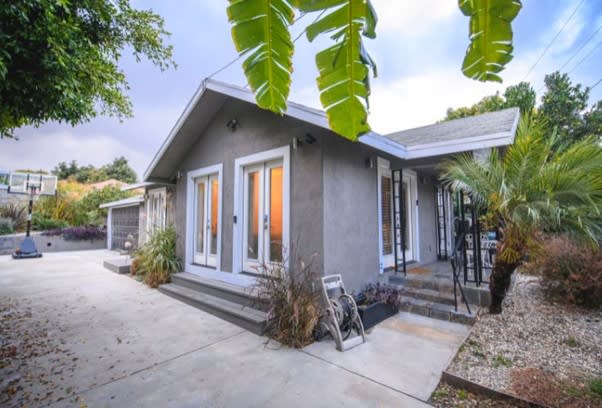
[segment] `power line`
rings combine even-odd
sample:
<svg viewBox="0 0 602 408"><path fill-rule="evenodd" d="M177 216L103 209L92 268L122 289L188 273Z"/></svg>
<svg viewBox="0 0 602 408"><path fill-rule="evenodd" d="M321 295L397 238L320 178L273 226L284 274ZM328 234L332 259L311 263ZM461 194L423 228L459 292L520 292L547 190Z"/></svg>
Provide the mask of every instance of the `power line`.
<svg viewBox="0 0 602 408"><path fill-rule="evenodd" d="M600 25L591 35L585 42L581 44L581 45L571 56L558 70L558 71L562 71L579 53L585 46L591 42L594 38L602 29L602 25Z"/></svg>
<svg viewBox="0 0 602 408"><path fill-rule="evenodd" d="M581 0L579 3L565 22L560 29L545 48L534 64L530 68L527 73L522 80L522 81L526 80L535 67L536 67L553 44L564 30L568 24L572 19L585 0Z"/></svg>
<svg viewBox="0 0 602 408"><path fill-rule="evenodd" d="M590 52L583 57L569 72L569 74L573 72L585 61L594 54L594 52L602 45L602 41L601 39L590 51Z"/></svg>
<svg viewBox="0 0 602 408"><path fill-rule="evenodd" d="M236 58L226 64L205 78L209 79L225 70L238 61L244 56L245 56L247 52L244 52L236 57ZM292 24L294 24L303 18L307 13L302 13L295 19L294 19ZM302 33L306 32L304 30Z"/></svg>
<svg viewBox="0 0 602 408"><path fill-rule="evenodd" d="M602 78L600 79L593 85L589 87L590 91L593 89L602 82Z"/></svg>

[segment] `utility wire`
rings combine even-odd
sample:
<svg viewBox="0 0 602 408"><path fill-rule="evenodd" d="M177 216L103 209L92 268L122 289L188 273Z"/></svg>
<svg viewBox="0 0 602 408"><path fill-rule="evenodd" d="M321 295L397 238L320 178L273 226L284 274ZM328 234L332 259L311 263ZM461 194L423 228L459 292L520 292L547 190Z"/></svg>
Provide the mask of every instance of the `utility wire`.
<svg viewBox="0 0 602 408"><path fill-rule="evenodd" d="M594 54L594 52L602 45L602 41L601 39L590 51L590 52L583 57L569 72L569 74L573 72L585 61Z"/></svg>
<svg viewBox="0 0 602 408"><path fill-rule="evenodd" d="M205 78L209 79L225 70L238 61L244 56L245 56L247 52L244 52L236 57L236 58L226 64ZM292 24L294 24L303 18L307 13L302 13L295 19L294 19ZM304 30L302 33L306 32ZM296 40L292 42L294 42L298 39L294 39Z"/></svg>
<svg viewBox="0 0 602 408"><path fill-rule="evenodd" d="M585 0L581 0L579 3L565 22L560 29L545 48L534 64L530 68L527 73L521 81L525 81L529 76L533 70L539 63L550 48L564 30L568 24L572 19Z"/></svg>
<svg viewBox="0 0 602 408"><path fill-rule="evenodd" d="M591 42L594 38L602 29L602 25L600 25L588 38L571 56L558 70L558 71L562 71L579 53L585 46Z"/></svg>
<svg viewBox="0 0 602 408"><path fill-rule="evenodd" d="M602 78L600 79L593 85L589 88L591 92L592 88L593 89L602 82Z"/></svg>

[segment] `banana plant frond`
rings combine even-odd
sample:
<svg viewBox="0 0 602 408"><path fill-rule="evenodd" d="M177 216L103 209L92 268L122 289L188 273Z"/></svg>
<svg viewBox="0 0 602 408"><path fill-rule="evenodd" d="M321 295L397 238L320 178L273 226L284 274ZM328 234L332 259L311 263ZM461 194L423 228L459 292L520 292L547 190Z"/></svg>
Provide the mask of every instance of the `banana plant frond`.
<svg viewBox="0 0 602 408"><path fill-rule="evenodd" d="M248 55L242 64L249 84L255 95L257 104L261 108L270 110L276 113L283 114L287 108L287 101L290 90L294 45L291 39L289 27L293 22L294 16L293 3L289 0L230 0L227 9L228 19L232 26L232 36L236 48L240 55Z"/></svg>
<svg viewBox="0 0 602 408"><path fill-rule="evenodd" d="M491 81L502 82L502 78L498 75L513 58L513 35L511 23L517 15L522 7L520 0L459 0L459 8L465 16L470 17L469 30L470 43L465 56L462 69L465 76L480 81Z"/></svg>
<svg viewBox="0 0 602 408"><path fill-rule="evenodd" d="M374 38L377 19L376 14L369 0L297 0L298 7L303 12L326 11L325 15L307 27L306 31L308 40L312 41L322 35L328 35L335 43L317 54L316 63L319 73L317 80L322 105L326 112L331 130L354 142L360 136L371 130L367 120L368 114L368 100L370 93L370 70L376 76L375 63L365 49L362 37Z"/></svg>

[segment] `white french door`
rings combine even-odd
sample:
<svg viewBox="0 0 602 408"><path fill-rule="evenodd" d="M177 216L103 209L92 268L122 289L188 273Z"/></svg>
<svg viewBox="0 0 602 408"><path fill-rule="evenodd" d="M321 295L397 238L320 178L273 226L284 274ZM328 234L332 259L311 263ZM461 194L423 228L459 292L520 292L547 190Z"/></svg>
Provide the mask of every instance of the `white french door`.
<svg viewBox="0 0 602 408"><path fill-rule="evenodd" d="M378 197L380 258L381 262L381 270L395 266L395 242L397 242L397 249L398 257L402 259L402 233L406 262L415 260L416 230L416 218L415 205L417 198L417 189L415 173L404 169L402 184L398 179L394 180L392 171L389 162L379 158L378 165ZM400 214L395 215L393 200L401 195ZM395 226L399 224L400 228L396 230ZM403 216L403 225L400 217Z"/></svg>
<svg viewBox="0 0 602 408"><path fill-rule="evenodd" d="M284 194L283 175L283 160L275 160L245 167L243 173L244 180L243 185L243 246L242 250L243 262L243 270L249 272L259 272L263 266L268 266L272 263L283 261Z"/></svg>
<svg viewBox="0 0 602 408"><path fill-rule="evenodd" d="M218 225L219 181L218 174L199 177L195 179L195 203L194 226L195 230L194 237L194 264L215 267L217 258L218 246Z"/></svg>

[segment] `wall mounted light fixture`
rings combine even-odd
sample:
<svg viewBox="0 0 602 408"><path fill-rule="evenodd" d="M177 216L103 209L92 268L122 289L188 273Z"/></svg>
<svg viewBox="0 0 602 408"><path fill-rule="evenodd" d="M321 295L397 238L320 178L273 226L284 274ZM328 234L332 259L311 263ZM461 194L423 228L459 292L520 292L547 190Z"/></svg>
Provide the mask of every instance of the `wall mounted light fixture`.
<svg viewBox="0 0 602 408"><path fill-rule="evenodd" d="M239 125L238 121L236 119L232 119L227 122L226 127L232 132L236 131L236 130Z"/></svg>

